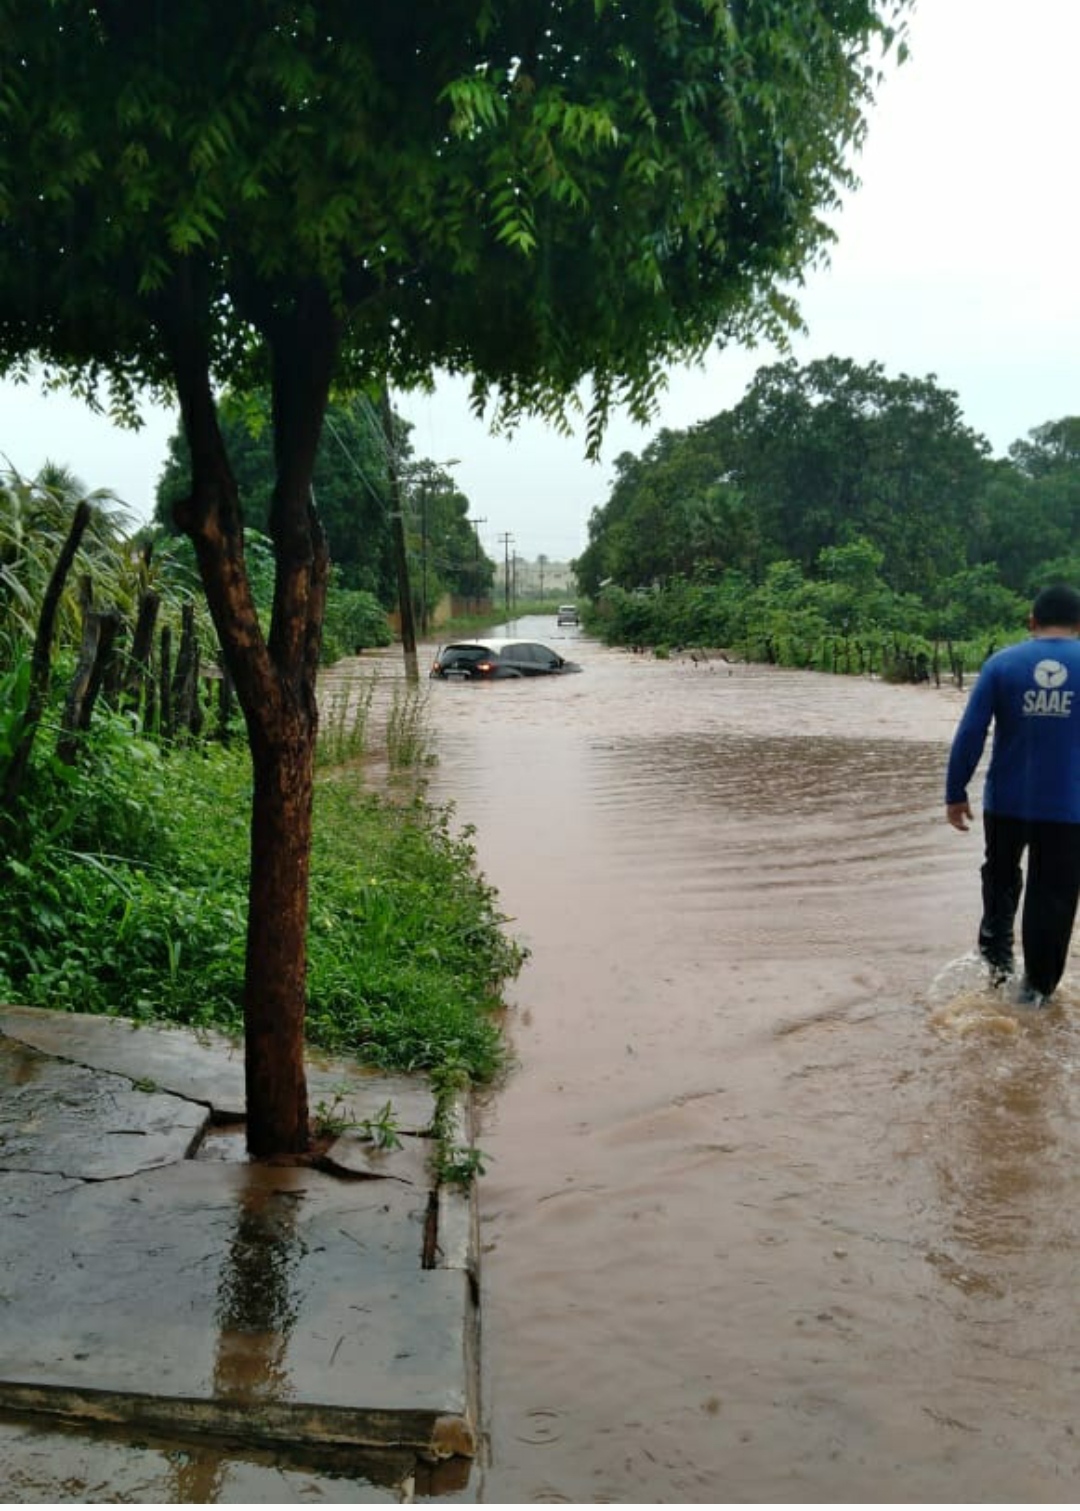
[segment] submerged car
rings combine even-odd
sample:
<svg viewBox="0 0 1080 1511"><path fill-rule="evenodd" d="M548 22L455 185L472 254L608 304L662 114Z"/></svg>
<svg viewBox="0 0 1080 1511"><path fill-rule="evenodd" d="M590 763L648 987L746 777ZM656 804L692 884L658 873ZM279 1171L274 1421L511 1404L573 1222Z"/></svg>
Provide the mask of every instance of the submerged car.
<svg viewBox="0 0 1080 1511"><path fill-rule="evenodd" d="M568 660L546 645L533 641L504 638L489 638L484 640L458 641L439 648L430 672L430 677L455 680L521 678L542 675L562 674L581 671L580 665Z"/></svg>
<svg viewBox="0 0 1080 1511"><path fill-rule="evenodd" d="M576 625L580 623L579 613L576 604L565 604L560 606L557 611L556 621L558 626L569 625Z"/></svg>

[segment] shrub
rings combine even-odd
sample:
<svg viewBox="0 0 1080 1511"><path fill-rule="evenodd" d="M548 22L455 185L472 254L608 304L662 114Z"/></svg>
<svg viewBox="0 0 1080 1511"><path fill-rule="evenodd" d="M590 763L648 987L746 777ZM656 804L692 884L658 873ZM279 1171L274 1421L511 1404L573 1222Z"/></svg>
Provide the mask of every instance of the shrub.
<svg viewBox="0 0 1080 1511"><path fill-rule="evenodd" d="M386 614L376 598L369 592L331 587L328 593L323 632L322 660L329 665L345 656L357 654L365 649L390 645L392 638Z"/></svg>

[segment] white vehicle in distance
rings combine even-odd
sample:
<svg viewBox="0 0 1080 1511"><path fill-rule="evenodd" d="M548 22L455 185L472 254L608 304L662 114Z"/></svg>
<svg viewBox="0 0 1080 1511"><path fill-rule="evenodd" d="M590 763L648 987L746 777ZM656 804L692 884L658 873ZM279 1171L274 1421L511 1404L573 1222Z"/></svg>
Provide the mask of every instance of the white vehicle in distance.
<svg viewBox="0 0 1080 1511"><path fill-rule="evenodd" d="M581 622L576 604L565 604L558 607L556 619L558 626L571 625L577 626Z"/></svg>

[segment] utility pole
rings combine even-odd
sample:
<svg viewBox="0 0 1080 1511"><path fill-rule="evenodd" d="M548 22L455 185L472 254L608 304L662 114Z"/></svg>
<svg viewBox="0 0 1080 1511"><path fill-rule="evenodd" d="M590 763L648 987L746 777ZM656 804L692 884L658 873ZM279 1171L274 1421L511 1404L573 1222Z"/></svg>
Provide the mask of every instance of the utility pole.
<svg viewBox="0 0 1080 1511"><path fill-rule="evenodd" d="M514 537L509 532L503 534L501 538L504 545L504 593L505 611L507 620L511 618L510 577L510 562L509 555L511 543Z"/></svg>
<svg viewBox="0 0 1080 1511"><path fill-rule="evenodd" d="M421 482L420 502L421 506L421 549L422 571L420 625L422 634L426 636L428 629L428 533L427 529L428 513L428 484L426 479Z"/></svg>
<svg viewBox="0 0 1080 1511"><path fill-rule="evenodd" d="M467 522L474 527L474 564L473 591L471 609L473 613L479 613L480 592L479 594L480 578L479 574L480 544L478 526L487 522L487 517L472 518L470 517Z"/></svg>
<svg viewBox="0 0 1080 1511"><path fill-rule="evenodd" d="M397 570L401 630L407 682L419 683L419 677L413 609L409 582L396 444L388 384L383 382L381 396L382 424L386 443L387 467L391 508L390 512Z"/></svg>

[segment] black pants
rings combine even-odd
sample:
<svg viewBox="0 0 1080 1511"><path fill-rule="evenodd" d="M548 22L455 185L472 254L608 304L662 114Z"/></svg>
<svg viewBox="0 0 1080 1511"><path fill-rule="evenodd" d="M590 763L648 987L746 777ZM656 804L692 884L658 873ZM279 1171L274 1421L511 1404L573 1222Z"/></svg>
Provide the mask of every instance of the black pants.
<svg viewBox="0 0 1080 1511"><path fill-rule="evenodd" d="M1056 988L1066 967L1080 886L1080 824L1027 821L984 813L985 859L982 869L983 915L979 932L980 953L994 966L1012 967L1014 922L1023 891L1022 939L1026 979L1035 990L1048 995ZM1026 889L1021 871L1021 860L1025 847L1028 851Z"/></svg>

